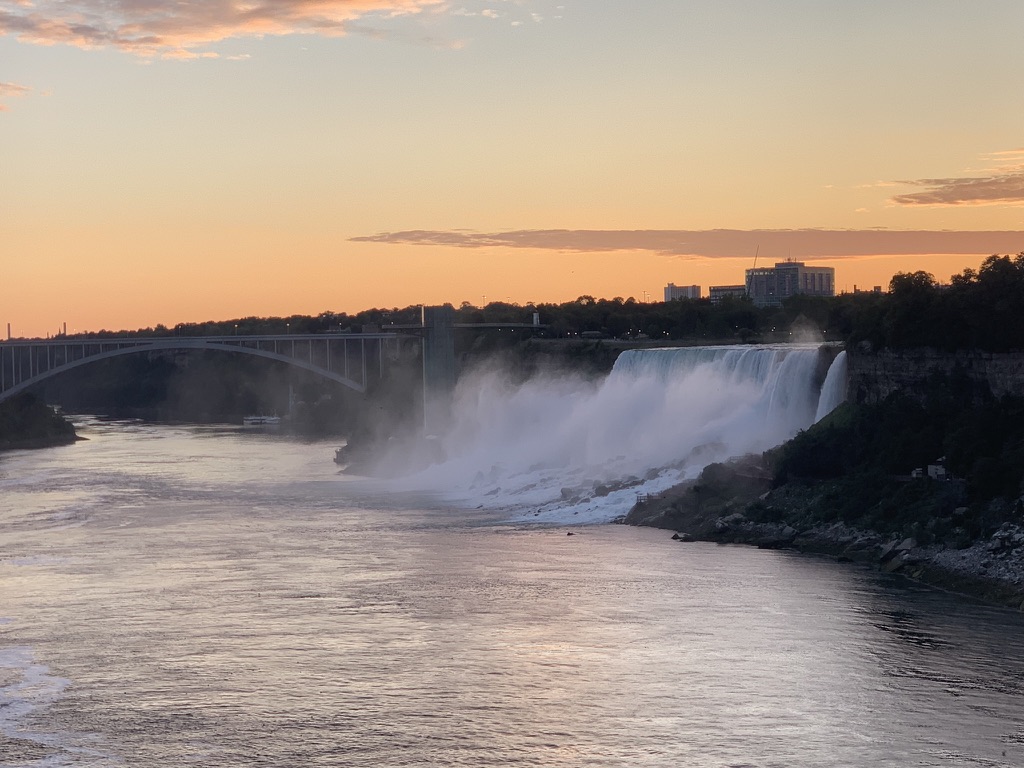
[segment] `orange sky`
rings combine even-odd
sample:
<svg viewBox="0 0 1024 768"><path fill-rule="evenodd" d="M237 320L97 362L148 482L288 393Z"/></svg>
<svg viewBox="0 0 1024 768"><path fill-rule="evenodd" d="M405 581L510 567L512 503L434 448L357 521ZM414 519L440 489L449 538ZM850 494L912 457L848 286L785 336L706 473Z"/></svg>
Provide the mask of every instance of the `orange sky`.
<svg viewBox="0 0 1024 768"><path fill-rule="evenodd" d="M943 280L993 253L1024 251L1024 52L1017 38L1024 25L1024 4L1014 0L967 4L957 2L824 4L802 0L773 3L502 0L456 4L438 0L260 0L246 5L82 0L0 0L0 318L17 335L46 335L66 322L70 330L124 329L253 315L290 315L450 301L565 301L583 294L659 299L665 284L740 284L744 268L790 257L835 268L840 289L886 285L894 272L925 269ZM912 231L909 241L875 236Z"/></svg>

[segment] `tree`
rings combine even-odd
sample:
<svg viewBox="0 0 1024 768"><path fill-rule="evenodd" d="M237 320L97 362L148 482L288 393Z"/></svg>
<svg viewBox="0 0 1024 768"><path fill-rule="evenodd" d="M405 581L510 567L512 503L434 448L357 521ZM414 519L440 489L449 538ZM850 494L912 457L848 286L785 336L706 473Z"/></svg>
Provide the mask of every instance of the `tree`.
<svg viewBox="0 0 1024 768"><path fill-rule="evenodd" d="M941 335L936 333L937 327L934 322L937 286L934 276L924 271L918 271L911 273L896 273L890 283L890 305L883 322L887 345L895 347L932 346L944 346Z"/></svg>

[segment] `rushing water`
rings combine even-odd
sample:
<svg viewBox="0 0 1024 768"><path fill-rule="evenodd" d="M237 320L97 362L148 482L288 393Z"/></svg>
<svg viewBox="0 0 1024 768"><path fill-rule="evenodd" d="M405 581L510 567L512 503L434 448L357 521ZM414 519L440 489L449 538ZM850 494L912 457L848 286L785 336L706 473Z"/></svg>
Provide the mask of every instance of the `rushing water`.
<svg viewBox="0 0 1024 768"><path fill-rule="evenodd" d="M461 378L456 392L453 425L429 448L445 460L408 480L408 488L434 488L455 503L517 513L525 520L545 522L608 522L627 513L639 494L656 493L696 476L710 463L775 447L836 407L845 398L845 352L825 371L831 352L820 344L773 344L625 350L617 359L612 374L596 384L566 375L539 377L514 387L505 371L487 368ZM407 452L399 451L401 467L409 461Z"/></svg>
<svg viewBox="0 0 1024 768"><path fill-rule="evenodd" d="M59 449L0 455L0 765L32 768L138 766L722 766L1024 766L1024 623L1022 617L860 568L784 552L672 542L666 532L613 526L550 528L503 525L489 513L447 509L435 499L393 493L336 475L332 446L217 429L87 420L80 430L90 441Z"/></svg>
<svg viewBox="0 0 1024 768"><path fill-rule="evenodd" d="M847 399L848 375L847 354L845 350L840 351L829 368L825 379L822 385L821 392L815 416L815 421L822 419Z"/></svg>

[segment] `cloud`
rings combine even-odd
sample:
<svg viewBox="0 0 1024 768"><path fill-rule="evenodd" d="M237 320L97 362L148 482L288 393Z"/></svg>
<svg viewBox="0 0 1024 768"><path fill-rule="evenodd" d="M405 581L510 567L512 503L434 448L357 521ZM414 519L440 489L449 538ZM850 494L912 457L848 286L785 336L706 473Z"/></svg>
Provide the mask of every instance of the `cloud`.
<svg viewBox="0 0 1024 768"><path fill-rule="evenodd" d="M484 9L480 11L474 11L464 8L458 8L451 13L456 16L471 17L482 17L491 19L495 19L499 17L499 13L494 9Z"/></svg>
<svg viewBox="0 0 1024 768"><path fill-rule="evenodd" d="M926 179L901 182L913 186L924 187L926 191L894 196L891 200L899 205L910 206L969 206L992 205L1024 205L1024 166L1020 170L987 177L936 179Z"/></svg>
<svg viewBox="0 0 1024 768"><path fill-rule="evenodd" d="M0 82L0 98L25 95L31 90L29 87L7 82Z"/></svg>
<svg viewBox="0 0 1024 768"><path fill-rule="evenodd" d="M719 230L517 230L494 233L482 233L459 230L410 230L350 238L355 242L442 246L472 249L499 247L576 252L649 251L669 256L714 258L751 257L756 253L767 259L798 258L836 258L881 255L973 254L1015 253L1024 251L1024 231L920 231L876 229L856 230L793 229L789 230Z"/></svg>
<svg viewBox="0 0 1024 768"><path fill-rule="evenodd" d="M5 99L12 97L18 97L26 95L32 90L29 87L9 82L0 82L0 112L4 112L9 111L9 107L4 102Z"/></svg>
<svg viewBox="0 0 1024 768"><path fill-rule="evenodd" d="M1024 147L994 152L989 154L989 157L996 158L1010 158L1012 162L1017 163L1024 159Z"/></svg>
<svg viewBox="0 0 1024 768"><path fill-rule="evenodd" d="M987 156L994 165L976 176L953 178L921 179L897 182L901 184L922 188L922 191L892 197L891 202L905 206L939 206L943 207L997 205L1024 205L1024 149L1015 149L992 153Z"/></svg>
<svg viewBox="0 0 1024 768"><path fill-rule="evenodd" d="M185 59L217 55L195 50L226 39L291 34L345 35L353 21L372 13L392 17L446 8L445 0L36 0L32 3L15 0L0 0L0 34L11 35L24 42L42 45L66 44L82 48L114 48L142 56Z"/></svg>

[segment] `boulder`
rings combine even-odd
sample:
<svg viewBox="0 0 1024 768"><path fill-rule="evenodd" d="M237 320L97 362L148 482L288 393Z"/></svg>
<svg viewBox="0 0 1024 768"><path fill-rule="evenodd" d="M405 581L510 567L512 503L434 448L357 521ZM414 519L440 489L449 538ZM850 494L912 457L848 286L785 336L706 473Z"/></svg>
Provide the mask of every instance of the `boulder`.
<svg viewBox="0 0 1024 768"><path fill-rule="evenodd" d="M849 544L847 546L845 551L851 553L861 553L866 552L876 547L878 542L876 537L868 536L860 536Z"/></svg>
<svg viewBox="0 0 1024 768"><path fill-rule="evenodd" d="M879 561L884 563L891 559L898 554L897 545L897 541L891 541L883 546L879 554Z"/></svg>
<svg viewBox="0 0 1024 768"><path fill-rule="evenodd" d="M881 565L881 571L888 573L892 573L897 571L905 565L906 552L899 552L890 558Z"/></svg>
<svg viewBox="0 0 1024 768"><path fill-rule="evenodd" d="M741 512L735 512L723 517L717 518L714 524L716 532L725 532L746 521L746 517Z"/></svg>
<svg viewBox="0 0 1024 768"><path fill-rule="evenodd" d="M768 537L758 541L756 545L758 549L783 549L792 546L792 539L788 539L773 537Z"/></svg>

